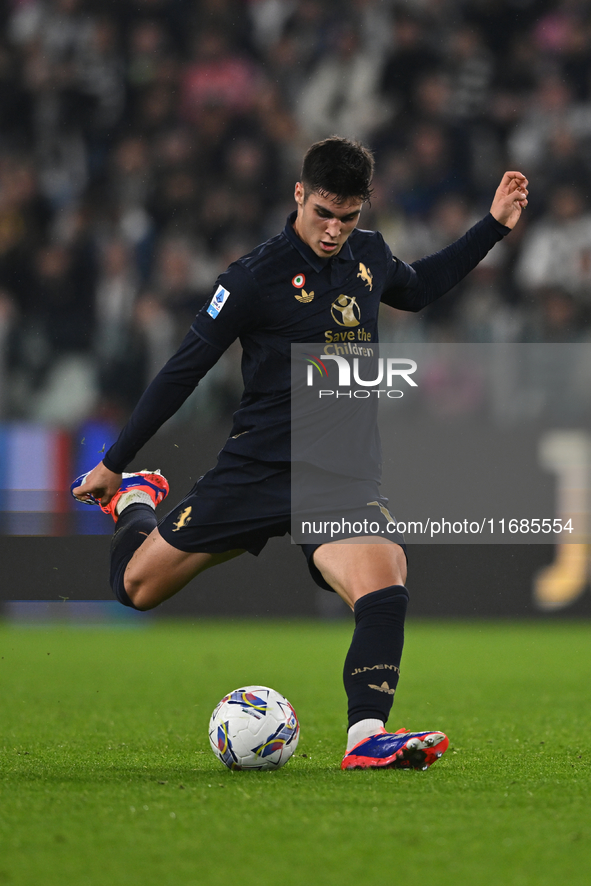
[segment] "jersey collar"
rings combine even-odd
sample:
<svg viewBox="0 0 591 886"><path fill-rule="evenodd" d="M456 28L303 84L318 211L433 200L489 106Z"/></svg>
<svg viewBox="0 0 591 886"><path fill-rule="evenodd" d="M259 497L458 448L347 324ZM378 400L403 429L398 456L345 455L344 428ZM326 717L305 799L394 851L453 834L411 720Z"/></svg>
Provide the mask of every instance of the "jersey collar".
<svg viewBox="0 0 591 886"><path fill-rule="evenodd" d="M355 261L350 245L349 238L345 243L337 255L332 258L322 258L316 255L312 249L298 237L293 227L297 214L297 210L294 210L288 217L284 230L284 234L288 240L297 250L310 266L319 274L327 264L332 261Z"/></svg>

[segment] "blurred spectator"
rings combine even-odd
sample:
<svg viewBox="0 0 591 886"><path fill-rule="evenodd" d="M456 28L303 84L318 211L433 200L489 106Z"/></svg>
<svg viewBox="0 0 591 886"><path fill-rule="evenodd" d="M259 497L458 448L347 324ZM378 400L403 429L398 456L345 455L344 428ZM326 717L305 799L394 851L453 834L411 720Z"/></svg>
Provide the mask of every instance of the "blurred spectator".
<svg viewBox="0 0 591 886"><path fill-rule="evenodd" d="M450 108L452 115L462 120L466 120L482 117L485 113L494 71L492 59L486 48L479 32L473 28L465 26L458 29L452 36L448 52L447 70L450 82Z"/></svg>
<svg viewBox="0 0 591 886"><path fill-rule="evenodd" d="M225 35L231 45L241 53L252 54L252 20L244 0L201 0L193 5L191 20L193 31L197 33L207 30L214 30Z"/></svg>
<svg viewBox="0 0 591 886"><path fill-rule="evenodd" d="M524 340L535 342L561 343L576 342L589 340L589 313L582 311L581 306L571 293L560 287L543 286L534 293L536 301L524 332ZM562 391L563 395L567 389L563 387Z"/></svg>
<svg viewBox="0 0 591 886"><path fill-rule="evenodd" d="M248 136L237 138L229 148L226 155L226 168L225 177L233 197L241 204L250 204L251 208L248 212L253 223L260 231L264 212L268 210L276 199L275 185L279 173L272 148L258 133L258 137ZM251 224L247 217L246 224Z"/></svg>
<svg viewBox="0 0 591 886"><path fill-rule="evenodd" d="M268 50L268 72L275 84L281 95L282 101L290 107L295 107L299 99L302 90L307 79L307 69L300 56L298 43L295 35L288 31Z"/></svg>
<svg viewBox="0 0 591 886"><path fill-rule="evenodd" d="M159 64L164 57L167 46L167 35L161 24L157 21L149 19L142 19L132 24L129 40L129 57L127 65L127 79L131 90L139 90L154 84L157 78Z"/></svg>
<svg viewBox="0 0 591 886"><path fill-rule="evenodd" d="M177 236L163 240L158 251L154 272L155 291L159 302L174 317L178 337L182 336L191 323L196 312L205 299L198 289L194 256L190 241Z"/></svg>
<svg viewBox="0 0 591 886"><path fill-rule="evenodd" d="M299 64L307 74L311 68L322 56L327 51L330 27L334 19L336 8L335 0L328 0L322 4L314 0L296 0L291 5L290 15L284 25L284 35L290 35L295 49L295 56Z"/></svg>
<svg viewBox="0 0 591 886"><path fill-rule="evenodd" d="M549 286L563 287L580 302L591 306L591 213L586 209L584 199L578 188L571 186L564 186L556 189L551 193L548 213L530 226L526 233L516 272L518 282L528 290Z"/></svg>
<svg viewBox="0 0 591 886"><path fill-rule="evenodd" d="M537 178L547 195L560 185L573 186L582 194L589 195L591 186L591 161L582 145L569 130L559 128L549 134L544 165Z"/></svg>
<svg viewBox="0 0 591 886"><path fill-rule="evenodd" d="M541 78L527 113L511 134L508 141L508 147L511 160L519 167L527 168L533 171L543 168L544 160L552 134L559 129L570 133L576 137L591 138L591 106L581 107L574 103L572 91L562 78L552 74Z"/></svg>
<svg viewBox="0 0 591 886"><path fill-rule="evenodd" d="M490 51L498 58L504 60L511 54L511 46L516 38L521 43L528 35L532 26L537 20L540 13L540 8L549 4L540 4L540 0L468 0L461 3L461 10L467 22L478 26L485 40ZM515 38L516 31L519 31L519 37Z"/></svg>
<svg viewBox="0 0 591 886"><path fill-rule="evenodd" d="M234 51L224 31L211 28L196 34L193 60L187 65L182 78L181 108L184 119L191 123L199 124L207 108L219 106L234 114L245 114L252 108L261 74L255 62Z"/></svg>
<svg viewBox="0 0 591 886"><path fill-rule="evenodd" d="M23 73L24 58L17 53L14 48L4 43L0 36L0 145L4 149L30 149L33 136L32 129L32 110L29 93L26 88Z"/></svg>
<svg viewBox="0 0 591 886"><path fill-rule="evenodd" d="M392 47L387 57L382 71L380 87L382 94L397 115L407 119L415 112L414 104L419 80L441 68L441 55L431 43L425 26L419 17L404 14L395 18L392 24Z"/></svg>
<svg viewBox="0 0 591 886"><path fill-rule="evenodd" d="M101 363L119 359L125 353L131 334L131 324L138 287L137 272L131 251L127 243L122 240L111 240L103 246L101 259L98 270L95 306L95 318L93 344Z"/></svg>
<svg viewBox="0 0 591 886"><path fill-rule="evenodd" d="M150 292L144 292L135 306L134 317L136 331L143 340L144 364L144 379L139 379L140 383L137 393L137 397L141 394L146 381L150 381L158 372L174 351L178 336L171 314L156 296Z"/></svg>
<svg viewBox="0 0 591 886"><path fill-rule="evenodd" d="M110 190L117 205L121 207L131 207L145 204L149 193L151 169L147 140L139 136L130 136L121 140L112 155L113 162L111 171Z"/></svg>
<svg viewBox="0 0 591 886"><path fill-rule="evenodd" d="M425 124L419 126L411 135L408 151L410 165L408 178L401 185L397 195L398 201L409 216L425 216L445 194L464 191L467 185L464 172L460 167L454 154L454 145L443 126Z"/></svg>
<svg viewBox="0 0 591 886"><path fill-rule="evenodd" d="M24 37L25 41L39 40L50 65L67 65L82 57L87 47L92 29L92 21L85 11L83 0L47 0L49 1L25 4L35 9L35 19L32 15L30 20L33 25Z"/></svg>
<svg viewBox="0 0 591 886"><path fill-rule="evenodd" d="M493 251L468 277L458 299L455 312L458 326L461 332L460 341L491 343L496 342L517 342L523 339L526 318L525 311L508 300L503 273L503 262L498 260Z"/></svg>
<svg viewBox="0 0 591 886"><path fill-rule="evenodd" d="M280 42L284 26L286 21L293 11L293 0L250 0L248 8L253 30L253 40L258 49L265 55L272 50L273 46Z"/></svg>
<svg viewBox="0 0 591 886"><path fill-rule="evenodd" d="M312 141L337 132L349 137L364 139L370 130L385 119L386 113L377 96L381 60L380 55L365 49L352 25L343 25L335 32L333 50L323 56L311 73L297 104L297 114L300 125Z"/></svg>
<svg viewBox="0 0 591 886"><path fill-rule="evenodd" d="M28 306L27 297L28 292L31 254L40 244L45 237L51 217L50 207L39 192L38 181L31 163L9 156L0 157L0 286L9 291L23 310Z"/></svg>
<svg viewBox="0 0 591 886"><path fill-rule="evenodd" d="M75 254L73 250L57 243L42 247L36 254L31 283L29 311L30 316L45 344L48 353L57 355L65 352L89 350L92 341L91 334L93 326L95 280L90 268L84 266L84 258Z"/></svg>

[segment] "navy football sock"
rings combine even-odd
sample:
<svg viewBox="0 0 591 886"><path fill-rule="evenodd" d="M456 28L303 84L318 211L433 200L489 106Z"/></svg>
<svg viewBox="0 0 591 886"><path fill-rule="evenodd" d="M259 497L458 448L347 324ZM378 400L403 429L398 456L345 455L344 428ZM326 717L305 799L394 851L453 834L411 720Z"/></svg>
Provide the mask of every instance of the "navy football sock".
<svg viewBox="0 0 591 886"><path fill-rule="evenodd" d="M378 719L385 723L388 719L400 673L399 669L404 641L404 624L408 600L408 592L404 586L396 585L373 592L362 597L355 603L354 610L356 624L350 648L345 661L343 680L348 698L348 728L365 719Z"/></svg>
<svg viewBox="0 0 591 886"><path fill-rule="evenodd" d="M126 592L124 584L124 576L127 565L134 553L157 525L157 520L154 509L148 504L136 503L125 507L118 519L111 544L111 558L110 581L114 595L123 605L136 608Z"/></svg>

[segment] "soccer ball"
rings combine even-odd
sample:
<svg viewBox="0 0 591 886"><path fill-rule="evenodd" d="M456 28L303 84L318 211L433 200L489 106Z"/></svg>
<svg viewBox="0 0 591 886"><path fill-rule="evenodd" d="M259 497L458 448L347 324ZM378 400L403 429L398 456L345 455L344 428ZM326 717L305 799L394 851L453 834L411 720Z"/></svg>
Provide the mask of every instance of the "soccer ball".
<svg viewBox="0 0 591 886"><path fill-rule="evenodd" d="M296 713L286 698L271 688L260 686L249 686L237 689L224 697L213 711L209 726L209 740L215 756L231 770L251 769L264 770L278 769L286 763L297 747L300 729Z"/></svg>

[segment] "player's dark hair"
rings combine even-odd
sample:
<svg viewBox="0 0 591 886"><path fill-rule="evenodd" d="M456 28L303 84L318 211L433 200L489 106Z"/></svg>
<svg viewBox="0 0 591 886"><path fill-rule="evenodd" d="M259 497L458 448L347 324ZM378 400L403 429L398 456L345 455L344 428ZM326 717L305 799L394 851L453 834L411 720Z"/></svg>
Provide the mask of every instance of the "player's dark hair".
<svg viewBox="0 0 591 886"><path fill-rule="evenodd" d="M333 136L313 144L308 150L303 161L301 179L307 197L309 193L316 192L322 196L336 195L338 203L350 198L358 198L365 202L369 201L372 193L371 184L374 167L374 159L372 153L361 143L336 136Z"/></svg>

